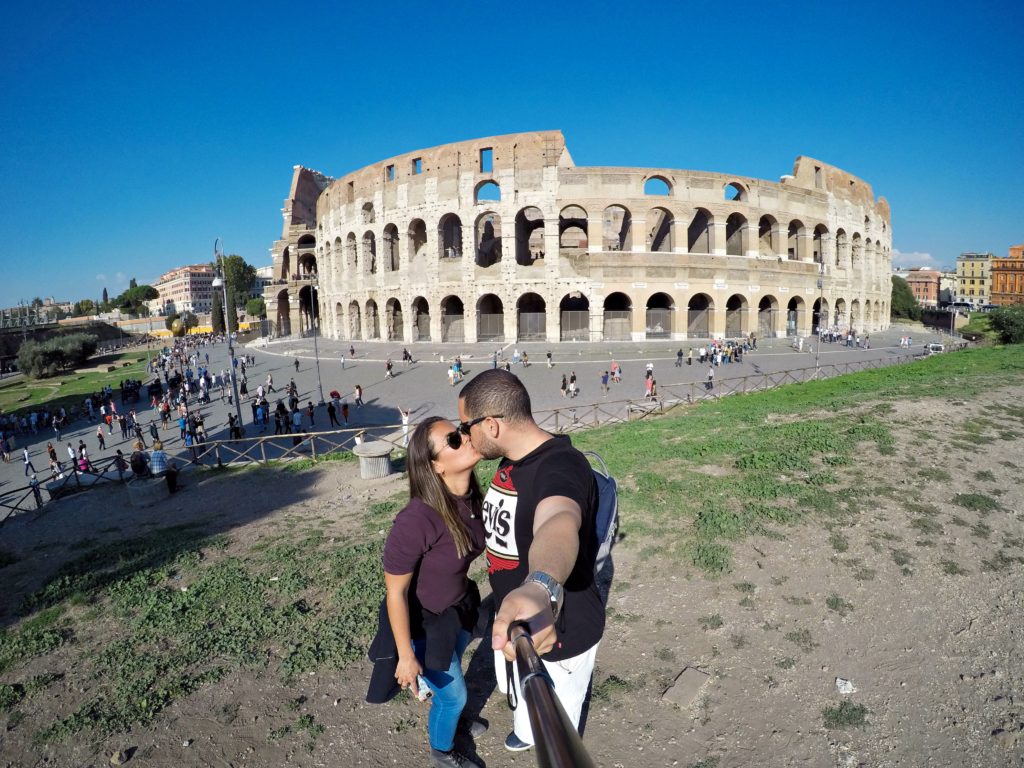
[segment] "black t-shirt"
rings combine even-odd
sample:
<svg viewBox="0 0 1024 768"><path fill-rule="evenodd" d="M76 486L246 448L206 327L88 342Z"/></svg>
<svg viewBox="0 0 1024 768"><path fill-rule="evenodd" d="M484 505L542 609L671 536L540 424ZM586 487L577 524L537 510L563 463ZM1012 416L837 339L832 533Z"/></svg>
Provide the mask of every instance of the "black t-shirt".
<svg viewBox="0 0 1024 768"><path fill-rule="evenodd" d="M552 496L563 496L574 500L582 511L582 522L579 534L579 553L571 574L564 584L564 602L558 625L559 644L545 656L545 660L558 661L578 655L595 645L602 637L605 621L605 613L593 576L596 553L595 523L598 495L592 470L585 456L572 446L568 436L555 436L517 461L503 460L497 470L484 500L483 513L487 537L486 553L491 587L499 604L509 592L520 586L531 571L528 555L532 543L535 511L539 501Z"/></svg>

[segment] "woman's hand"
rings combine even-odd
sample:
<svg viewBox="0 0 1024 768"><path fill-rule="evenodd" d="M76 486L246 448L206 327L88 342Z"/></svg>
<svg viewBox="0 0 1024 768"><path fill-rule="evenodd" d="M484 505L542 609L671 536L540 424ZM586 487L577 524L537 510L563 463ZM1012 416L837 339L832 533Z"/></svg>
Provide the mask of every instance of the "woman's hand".
<svg viewBox="0 0 1024 768"><path fill-rule="evenodd" d="M414 697L418 695L418 691L417 676L422 674L422 668L415 656L405 658L399 658L395 676L398 683L404 689L410 689Z"/></svg>

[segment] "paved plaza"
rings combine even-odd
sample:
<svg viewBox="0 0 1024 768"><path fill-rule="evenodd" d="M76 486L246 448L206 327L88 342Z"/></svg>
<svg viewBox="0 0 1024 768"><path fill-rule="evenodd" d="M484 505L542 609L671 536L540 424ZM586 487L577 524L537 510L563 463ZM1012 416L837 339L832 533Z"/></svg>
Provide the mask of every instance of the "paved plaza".
<svg viewBox="0 0 1024 768"><path fill-rule="evenodd" d="M400 433L400 408L412 409L412 423L434 414L456 419L459 384L450 387L446 371L453 357L460 355L467 378L492 366L492 354L511 360L515 348L528 354L531 365L512 368L528 387L535 412L574 407L581 411L598 402L610 404L628 400L643 402L645 367L652 362L660 393L676 385L705 381L708 367L696 364L696 351L702 340L580 343L462 344L410 344L415 363L402 364L402 343L318 340L319 374L312 338L250 343L244 350L255 356L256 364L246 371L250 396L270 373L280 391L294 378L303 407L320 401L320 384L326 399L335 389L350 406L350 428L395 427L395 434ZM744 362L715 369L718 388L730 379L815 367L813 350L794 351L790 339L758 340L758 349L744 356ZM121 440L119 429L107 437L106 450L100 452L95 434L97 423L80 420L64 431L59 445L48 428L27 441L41 483L49 478L46 443L53 440L61 461L67 460L66 445L84 439L93 460L112 457L119 447L128 456L132 440ZM871 335L871 349L848 348L837 344L823 344L820 351L821 365L888 358L909 352L898 347L901 336L913 336L912 352L920 353L927 342L943 340L939 333L895 325L888 330ZM227 415L234 410L214 389L211 403L200 407L209 439L227 439ZM0 495L25 486L26 480L20 451L26 437L18 435L11 463L0 465ZM623 379L604 396L599 379L614 358L621 366ZM228 346L220 344L201 349L200 357L209 352L211 371L228 367ZM175 455L184 451L175 421L172 428L160 432L166 448ZM574 401L561 397L561 377L576 372L579 392ZM159 419L156 411L143 400L137 408L149 446L148 423ZM247 438L259 434L253 423L249 402L242 401L241 412ZM316 407L314 431L328 431L329 421L325 407ZM692 345L695 351L693 366L675 367L677 349L685 354ZM355 407L352 395L355 385L363 386L365 406ZM385 363L390 358L394 363L394 379L385 380ZM552 351L553 368L546 367L546 352ZM270 393L271 406L284 394ZM264 434L273 435L273 423Z"/></svg>

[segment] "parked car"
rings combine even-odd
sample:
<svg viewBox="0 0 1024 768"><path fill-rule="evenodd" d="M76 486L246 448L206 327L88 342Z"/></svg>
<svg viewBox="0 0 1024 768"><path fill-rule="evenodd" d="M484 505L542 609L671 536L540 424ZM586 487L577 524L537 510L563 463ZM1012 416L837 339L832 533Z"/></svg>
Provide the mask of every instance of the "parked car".
<svg viewBox="0 0 1024 768"><path fill-rule="evenodd" d="M927 356L944 352L945 348L943 343L925 343L925 349L924 353L926 357Z"/></svg>

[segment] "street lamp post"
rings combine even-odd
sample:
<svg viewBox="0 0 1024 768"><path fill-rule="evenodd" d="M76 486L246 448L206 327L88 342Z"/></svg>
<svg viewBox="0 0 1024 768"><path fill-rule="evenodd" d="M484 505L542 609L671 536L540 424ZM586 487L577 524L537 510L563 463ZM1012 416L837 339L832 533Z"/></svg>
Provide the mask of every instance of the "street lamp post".
<svg viewBox="0 0 1024 768"><path fill-rule="evenodd" d="M318 288L318 276L315 282L311 282L311 298L313 299L312 312L314 349L317 373L319 393L320 399L318 405L322 407L325 403L320 371L320 365L317 340L320 318Z"/></svg>
<svg viewBox="0 0 1024 768"><path fill-rule="evenodd" d="M223 291L225 330L228 340L229 361L228 374L231 380L233 396L236 411L237 425L240 434L244 434L237 383L234 367L234 359L233 344L228 317L228 297L226 269L224 265L223 244L221 238L216 238L214 246L215 262L218 266L220 272L211 285L214 289L220 287Z"/></svg>

